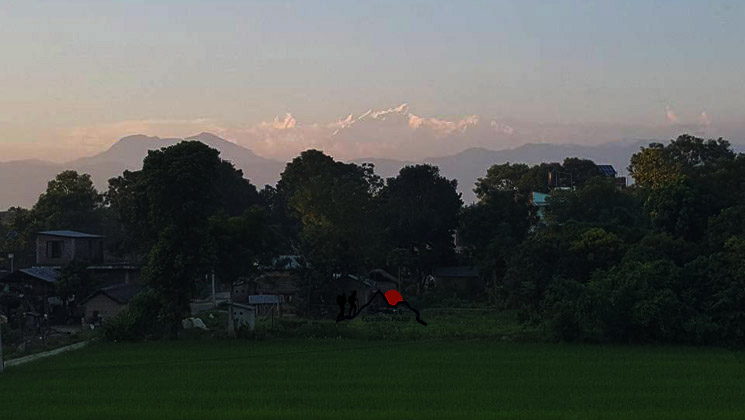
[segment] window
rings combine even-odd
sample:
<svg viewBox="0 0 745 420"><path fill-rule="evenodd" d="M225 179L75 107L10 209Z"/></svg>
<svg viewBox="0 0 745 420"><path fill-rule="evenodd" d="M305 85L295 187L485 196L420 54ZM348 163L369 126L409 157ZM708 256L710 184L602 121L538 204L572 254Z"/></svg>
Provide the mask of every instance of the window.
<svg viewBox="0 0 745 420"><path fill-rule="evenodd" d="M46 257L54 259L61 258L64 250L64 241L47 241L46 246Z"/></svg>

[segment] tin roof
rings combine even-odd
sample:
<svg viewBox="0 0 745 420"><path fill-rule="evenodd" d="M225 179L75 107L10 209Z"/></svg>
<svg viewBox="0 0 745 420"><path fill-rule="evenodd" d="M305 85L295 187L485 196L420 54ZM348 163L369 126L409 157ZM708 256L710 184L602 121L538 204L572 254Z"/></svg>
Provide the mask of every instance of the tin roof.
<svg viewBox="0 0 745 420"><path fill-rule="evenodd" d="M47 267L34 267L17 270L34 278L50 283L55 283L59 279L60 273L56 269Z"/></svg>
<svg viewBox="0 0 745 420"><path fill-rule="evenodd" d="M37 232L40 234L63 237L76 238L103 238L103 236L84 233L75 231L65 230L52 230L50 231L45 231Z"/></svg>
<svg viewBox="0 0 745 420"><path fill-rule="evenodd" d="M602 164L601 165L597 165L597 167L601 173L605 176L611 177L615 177L617 175L617 171L614 169L612 165Z"/></svg>
<svg viewBox="0 0 745 420"><path fill-rule="evenodd" d="M83 303L88 301L97 295L102 294L120 304L126 304L137 294L145 288L142 285L134 283L120 283L100 289L84 300Z"/></svg>

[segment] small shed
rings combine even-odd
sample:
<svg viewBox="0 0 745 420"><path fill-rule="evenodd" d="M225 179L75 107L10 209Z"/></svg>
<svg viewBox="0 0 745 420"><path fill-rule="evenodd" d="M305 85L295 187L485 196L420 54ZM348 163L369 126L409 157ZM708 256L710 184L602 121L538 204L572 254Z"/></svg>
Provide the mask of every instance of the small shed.
<svg viewBox="0 0 745 420"><path fill-rule="evenodd" d="M255 306L239 303L233 302L231 305L233 321L235 328L238 329L248 327L250 331L253 331L255 327L255 315L256 311Z"/></svg>
<svg viewBox="0 0 745 420"><path fill-rule="evenodd" d="M143 290L143 286L136 283L120 283L100 289L84 300L81 305L85 307L85 319L88 321L105 320L115 316L127 307L133 297Z"/></svg>

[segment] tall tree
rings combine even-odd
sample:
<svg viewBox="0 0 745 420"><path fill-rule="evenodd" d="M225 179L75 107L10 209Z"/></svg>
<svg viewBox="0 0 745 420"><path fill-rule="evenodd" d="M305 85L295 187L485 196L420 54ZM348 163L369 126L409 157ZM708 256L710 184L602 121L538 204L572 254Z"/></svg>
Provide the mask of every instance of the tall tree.
<svg viewBox="0 0 745 420"><path fill-rule="evenodd" d="M688 135L681 135L667 145L659 143L651 143L648 147L644 147L632 156L628 169L636 184L645 188L658 188L666 186L685 175L689 175L693 172L710 172L726 162L734 160L736 155L730 148L729 142L720 138L716 140L706 140Z"/></svg>
<svg viewBox="0 0 745 420"><path fill-rule="evenodd" d="M300 245L305 258L317 268L325 270L327 275L334 273L361 273L378 263L382 254L380 227L374 194L380 189L381 181L374 173L372 166L336 162L330 157L317 150L308 150L288 163L281 176L277 190L287 201L287 209L301 222Z"/></svg>
<svg viewBox="0 0 745 420"><path fill-rule="evenodd" d="M189 310L189 302L194 292L194 281L211 268L216 261L215 240L210 234L210 217L217 215L227 215L244 210L253 201L258 201L256 190L231 164L220 159L218 151L198 142L188 141L148 153L141 171L125 172L122 176L111 180L108 199L126 228L131 230L141 245L140 249L147 253L144 277L161 300L163 310L161 316L169 328L172 336L176 333L180 320Z"/></svg>
<svg viewBox="0 0 745 420"><path fill-rule="evenodd" d="M385 228L388 236L394 248L405 249L411 253L410 261L414 263L413 270L417 275L417 279L422 279L435 264L446 264L454 258L454 245L453 236L458 225L462 201L457 190L457 181L447 179L441 175L437 167L429 165L418 165L402 168L398 176L388 179L385 187L381 190L380 197Z"/></svg>
<svg viewBox="0 0 745 420"><path fill-rule="evenodd" d="M79 174L75 171L68 170L60 173L48 183L46 191L40 195L39 199L32 209L34 218L43 229L95 230L97 226L96 210L100 208L103 202L103 197L96 190L89 174Z"/></svg>
<svg viewBox="0 0 745 420"><path fill-rule="evenodd" d="M582 188L591 178L603 176L602 175L596 164L592 160L573 157L566 157L562 164L562 169L571 175L572 186L576 188Z"/></svg>

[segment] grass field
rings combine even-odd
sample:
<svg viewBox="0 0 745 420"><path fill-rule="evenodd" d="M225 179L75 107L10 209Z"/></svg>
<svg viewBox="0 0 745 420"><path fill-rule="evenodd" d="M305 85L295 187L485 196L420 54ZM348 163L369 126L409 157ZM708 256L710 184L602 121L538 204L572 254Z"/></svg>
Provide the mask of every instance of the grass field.
<svg viewBox="0 0 745 420"><path fill-rule="evenodd" d="M0 377L0 419L285 419L451 419L455 418L514 419L564 418L611 419L742 419L745 414L745 361L738 353L712 348L591 346L516 343L470 340L453 341L379 342L347 340L274 340L262 341L197 340L127 344L97 344L86 349L6 370Z"/></svg>

